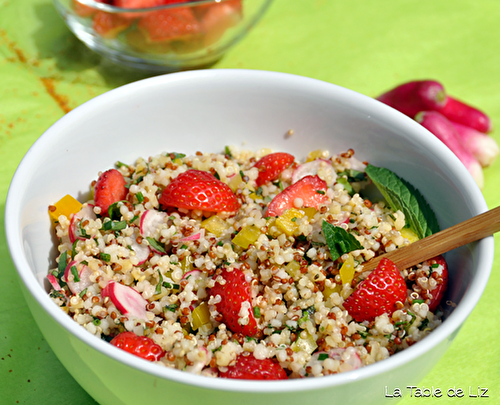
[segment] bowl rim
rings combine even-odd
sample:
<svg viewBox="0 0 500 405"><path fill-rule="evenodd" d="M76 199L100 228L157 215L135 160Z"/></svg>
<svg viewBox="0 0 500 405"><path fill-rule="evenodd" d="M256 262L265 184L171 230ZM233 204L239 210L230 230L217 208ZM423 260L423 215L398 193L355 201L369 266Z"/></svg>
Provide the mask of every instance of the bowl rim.
<svg viewBox="0 0 500 405"><path fill-rule="evenodd" d="M233 0L189 0L185 2L168 4L151 7L135 8L130 8L120 7L104 3L99 2L94 0L76 0L82 5L113 14L126 12L130 13L134 13L154 11L189 7L189 8L198 6L199 5L217 3L222 3ZM263 0L267 3L270 3L274 0ZM62 0L52 0L55 2L59 2Z"/></svg>
<svg viewBox="0 0 500 405"><path fill-rule="evenodd" d="M35 142L23 158L15 172L8 191L5 208L5 229L8 248L20 279L30 294L50 317L77 339L87 344L93 349L121 363L151 375L183 384L214 390L242 392L276 393L326 388L363 380L378 374L389 372L415 359L444 341L461 326L478 302L486 286L493 263L494 243L493 235L475 243L479 259L476 264L478 270L459 304L443 323L424 339L416 344L384 360L356 370L318 378L310 378L279 381L262 381L214 379L156 365L125 352L92 335L54 304L31 270L28 262L23 253L23 245L19 222L20 210L16 202L23 191L23 178L29 173L32 156L37 156L37 149L40 144L48 143L76 117L86 114L109 102L116 97L129 96L131 91L142 88L156 88L169 85L180 80L226 78L239 78L247 80L270 80L310 86L318 86L324 90L345 97L355 99L357 105L368 106L375 116L382 113L386 120L403 123L412 131L419 132L424 142L441 151L447 158L459 162L455 155L431 134L419 124L399 112L372 98L362 94L325 81L287 73L257 70L235 69L221 69L209 70L201 69L146 78L114 89L100 95L84 103L61 118L43 133ZM467 191L478 190L478 195L469 195L471 208L476 211L476 215L488 209L481 192L463 165L454 165L459 173L458 180Z"/></svg>

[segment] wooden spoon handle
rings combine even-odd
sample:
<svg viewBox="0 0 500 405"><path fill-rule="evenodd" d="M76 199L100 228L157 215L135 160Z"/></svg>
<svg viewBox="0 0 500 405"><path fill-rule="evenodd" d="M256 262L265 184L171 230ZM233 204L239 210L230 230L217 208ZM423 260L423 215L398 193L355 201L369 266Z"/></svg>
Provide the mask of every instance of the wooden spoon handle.
<svg viewBox="0 0 500 405"><path fill-rule="evenodd" d="M375 269L382 258L387 258L394 262L397 268L401 270L405 269L466 244L476 241L500 231L500 206L485 212L432 235L417 241L403 248L398 249L372 259L363 264L363 270L371 270Z"/></svg>

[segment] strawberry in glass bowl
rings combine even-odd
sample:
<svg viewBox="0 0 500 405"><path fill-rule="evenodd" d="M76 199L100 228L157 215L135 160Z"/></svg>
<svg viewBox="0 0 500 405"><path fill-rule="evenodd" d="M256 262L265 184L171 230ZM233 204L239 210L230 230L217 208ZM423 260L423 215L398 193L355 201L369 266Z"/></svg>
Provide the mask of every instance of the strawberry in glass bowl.
<svg viewBox="0 0 500 405"><path fill-rule="evenodd" d="M121 65L156 72L170 72L189 69L208 67L218 61L226 51L242 39L264 14L272 0L54 0L55 6L69 28L87 47Z"/></svg>

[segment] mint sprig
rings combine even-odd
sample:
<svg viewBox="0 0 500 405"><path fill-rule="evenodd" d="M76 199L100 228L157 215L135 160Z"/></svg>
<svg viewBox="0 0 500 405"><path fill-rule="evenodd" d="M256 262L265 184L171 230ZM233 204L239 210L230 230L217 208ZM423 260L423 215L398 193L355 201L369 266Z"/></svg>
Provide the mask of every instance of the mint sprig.
<svg viewBox="0 0 500 405"><path fill-rule="evenodd" d="M381 193L391 208L396 211L399 210L404 213L407 225L417 234L419 238L423 238L439 231L440 228L435 214L425 199L419 191L407 181L399 177L388 169L367 164L366 173Z"/></svg>
<svg viewBox="0 0 500 405"><path fill-rule="evenodd" d="M334 261L344 254L359 249L363 249L363 247L355 237L342 228L335 226L331 224L326 221L323 221L322 226L322 230L326 240L330 253L332 260Z"/></svg>

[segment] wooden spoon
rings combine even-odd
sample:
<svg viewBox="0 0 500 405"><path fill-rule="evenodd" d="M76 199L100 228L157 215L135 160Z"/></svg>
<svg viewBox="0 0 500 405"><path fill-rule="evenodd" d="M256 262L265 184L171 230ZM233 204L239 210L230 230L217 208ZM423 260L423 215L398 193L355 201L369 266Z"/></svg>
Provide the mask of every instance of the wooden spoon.
<svg viewBox="0 0 500 405"><path fill-rule="evenodd" d="M499 206L432 235L417 241L403 248L400 248L372 259L363 264L363 271L375 269L382 258L387 258L394 262L397 268L401 270L405 269L466 244L476 241L500 231L500 206Z"/></svg>

